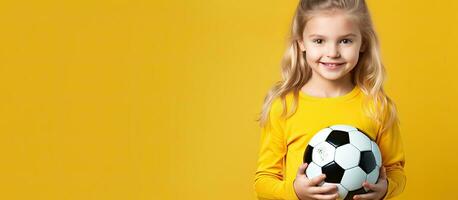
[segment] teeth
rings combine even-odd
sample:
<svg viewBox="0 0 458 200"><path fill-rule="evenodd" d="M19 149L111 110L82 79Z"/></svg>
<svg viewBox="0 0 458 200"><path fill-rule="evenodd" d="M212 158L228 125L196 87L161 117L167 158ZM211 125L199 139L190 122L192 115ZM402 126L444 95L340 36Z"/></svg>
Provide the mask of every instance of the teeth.
<svg viewBox="0 0 458 200"><path fill-rule="evenodd" d="M336 66L338 64L326 64L324 65L331 66Z"/></svg>

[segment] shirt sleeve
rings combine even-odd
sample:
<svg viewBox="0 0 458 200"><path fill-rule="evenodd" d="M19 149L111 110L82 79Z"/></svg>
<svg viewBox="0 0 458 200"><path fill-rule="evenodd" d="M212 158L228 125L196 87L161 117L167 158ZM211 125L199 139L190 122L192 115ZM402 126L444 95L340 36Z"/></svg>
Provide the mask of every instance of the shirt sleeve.
<svg viewBox="0 0 458 200"><path fill-rule="evenodd" d="M403 192L406 184L406 176L404 170L405 160L405 156L403 148L402 138L401 137L399 124L395 123L392 127L383 133L378 136L376 141L379 146L382 156L382 165L386 168L388 185L388 189L386 194L383 199L388 199L398 195Z"/></svg>
<svg viewBox="0 0 458 200"><path fill-rule="evenodd" d="M293 185L293 181L287 181L283 180L283 171L286 152L286 143L284 137L284 121L280 119L282 109L280 101L273 101L267 124L261 130L259 156L258 154L257 169L255 175L254 186L258 199L279 199L298 200Z"/></svg>

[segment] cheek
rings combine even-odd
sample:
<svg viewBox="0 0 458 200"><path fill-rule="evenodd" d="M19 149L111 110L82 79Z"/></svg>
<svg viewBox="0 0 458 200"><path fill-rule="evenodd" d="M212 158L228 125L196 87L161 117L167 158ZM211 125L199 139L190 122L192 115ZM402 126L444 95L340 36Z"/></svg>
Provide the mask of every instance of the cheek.
<svg viewBox="0 0 458 200"><path fill-rule="evenodd" d="M316 62L320 59L321 55L321 53L316 49L311 49L307 51L306 50L306 55L307 61L312 62Z"/></svg>
<svg viewBox="0 0 458 200"><path fill-rule="evenodd" d="M353 50L355 49L350 50L350 49L347 51L343 51L341 54L344 59L348 61L346 62L357 62L359 57L359 50Z"/></svg>

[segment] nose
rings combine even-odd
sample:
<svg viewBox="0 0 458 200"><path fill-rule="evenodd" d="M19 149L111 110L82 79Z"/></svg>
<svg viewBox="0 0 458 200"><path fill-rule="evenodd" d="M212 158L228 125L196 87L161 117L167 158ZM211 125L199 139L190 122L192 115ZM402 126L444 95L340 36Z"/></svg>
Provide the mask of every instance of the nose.
<svg viewBox="0 0 458 200"><path fill-rule="evenodd" d="M333 44L330 44L327 48L327 56L330 57L334 58L336 57L340 57L340 55L339 50L337 46Z"/></svg>

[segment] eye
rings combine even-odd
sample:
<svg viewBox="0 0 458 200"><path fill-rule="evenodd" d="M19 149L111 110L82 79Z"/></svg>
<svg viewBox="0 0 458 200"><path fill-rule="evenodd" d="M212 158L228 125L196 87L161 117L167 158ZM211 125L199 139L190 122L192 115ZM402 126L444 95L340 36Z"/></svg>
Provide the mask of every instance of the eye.
<svg viewBox="0 0 458 200"><path fill-rule="evenodd" d="M352 40L348 39L344 39L340 42L344 42L342 43L347 44L352 43Z"/></svg>
<svg viewBox="0 0 458 200"><path fill-rule="evenodd" d="M322 39L317 39L313 40L313 43L320 44L322 43Z"/></svg>

